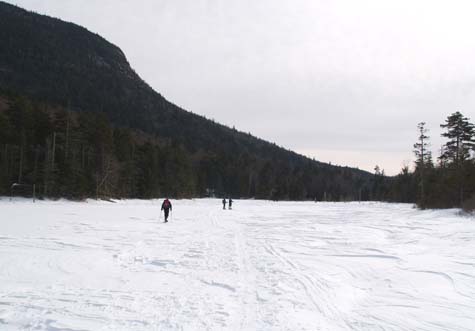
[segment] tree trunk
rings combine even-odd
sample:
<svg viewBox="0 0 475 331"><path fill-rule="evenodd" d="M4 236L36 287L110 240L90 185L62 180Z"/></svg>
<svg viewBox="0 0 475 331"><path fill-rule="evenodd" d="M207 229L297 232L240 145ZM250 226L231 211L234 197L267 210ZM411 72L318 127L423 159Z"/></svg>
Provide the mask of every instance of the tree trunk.
<svg viewBox="0 0 475 331"><path fill-rule="evenodd" d="M56 132L54 132L53 135L53 139L52 156L52 165L51 170L54 171L55 156L56 140Z"/></svg>
<svg viewBox="0 0 475 331"><path fill-rule="evenodd" d="M37 180L38 157L39 159L39 150L38 145L35 149L35 157L34 164L33 181L35 185Z"/></svg>
<svg viewBox="0 0 475 331"><path fill-rule="evenodd" d="M67 120L66 127L66 133L65 150L65 159L67 162L69 151L69 140L70 122L70 113L69 108L68 106L67 113L67 117L66 122Z"/></svg>
<svg viewBox="0 0 475 331"><path fill-rule="evenodd" d="M19 168L18 183L21 183L22 181L22 176L23 160L23 146L21 146L20 149L20 159Z"/></svg>
<svg viewBox="0 0 475 331"><path fill-rule="evenodd" d="M9 182L9 167L8 150L8 144L5 144L4 155L4 165L5 177Z"/></svg>

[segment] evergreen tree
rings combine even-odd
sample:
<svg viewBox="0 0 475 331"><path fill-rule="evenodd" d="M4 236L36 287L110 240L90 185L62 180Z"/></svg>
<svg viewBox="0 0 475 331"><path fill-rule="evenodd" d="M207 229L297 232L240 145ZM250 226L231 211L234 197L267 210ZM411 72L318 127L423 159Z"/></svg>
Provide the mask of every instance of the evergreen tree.
<svg viewBox="0 0 475 331"><path fill-rule="evenodd" d="M469 119L465 117L459 112L455 112L446 119L446 123L441 125L441 127L447 130L441 136L448 138L448 142L444 146L441 158L447 162L449 170L453 170L455 173L453 177L456 183L458 194L459 206L463 205L464 198L466 177L469 173L467 173L466 169L469 165L467 161L470 159L470 152L475 148L475 128L473 124L469 122Z"/></svg>
<svg viewBox="0 0 475 331"><path fill-rule="evenodd" d="M429 137L426 135L428 131L425 127L426 123L421 121L417 126L419 134L418 138L418 142L414 144L414 153L416 157L416 168L415 173L419 180L419 204L423 209L425 206L425 173L432 164L432 158L431 153L428 149L430 145L428 141Z"/></svg>
<svg viewBox="0 0 475 331"><path fill-rule="evenodd" d="M371 199L374 200L384 200L385 198L385 177L384 168L382 171L378 164L376 165L374 169L374 174L372 186L372 195Z"/></svg>
<svg viewBox="0 0 475 331"><path fill-rule="evenodd" d="M473 124L469 122L468 118L464 117L460 112L456 112L446 118L446 123L439 125L448 131L442 134L442 136L450 139L445 145L441 158L448 160L457 165L459 165L470 157L470 151L474 149L475 145L475 129Z"/></svg>

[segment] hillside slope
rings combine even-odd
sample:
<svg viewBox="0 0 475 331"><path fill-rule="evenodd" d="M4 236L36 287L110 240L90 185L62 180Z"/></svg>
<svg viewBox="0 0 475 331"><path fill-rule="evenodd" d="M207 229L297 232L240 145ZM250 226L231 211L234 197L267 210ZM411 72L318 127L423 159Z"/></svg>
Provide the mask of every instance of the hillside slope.
<svg viewBox="0 0 475 331"><path fill-rule="evenodd" d="M161 148L172 145L180 148L186 156L191 175L187 175L193 187L186 189L193 195L202 195L209 189L221 194L228 194L266 198L295 199L322 198L326 192L335 199L354 199L363 188L370 197L371 174L355 169L332 166L309 159L252 136L224 126L182 109L169 102L141 79L130 66L121 50L101 37L77 25L34 13L0 2L0 91L12 106L13 110L18 110L24 102L18 102L18 97L26 97L29 103L37 103L31 108L59 109L87 114L103 114L113 129L133 130L135 138L134 145L142 145L145 140ZM47 135L41 142L11 137L0 144L18 146L9 150L17 156L8 154L8 147L2 155L4 162L17 162L32 149L22 144L43 146L43 150L51 149L52 137ZM151 196L166 192L184 194L179 188L171 189L163 182L149 193L138 196ZM4 185L10 184L19 175L14 173L4 180ZM61 130L61 126L52 126L50 134ZM55 115L49 110L48 114L53 124ZM13 123L12 114L3 121ZM168 172L170 176L176 175L176 169ZM160 158L166 158L168 153L162 153ZM19 123L14 129L22 131ZM64 163L74 162L66 157ZM48 157L44 151L43 162ZM65 153L71 148L68 144Z"/></svg>

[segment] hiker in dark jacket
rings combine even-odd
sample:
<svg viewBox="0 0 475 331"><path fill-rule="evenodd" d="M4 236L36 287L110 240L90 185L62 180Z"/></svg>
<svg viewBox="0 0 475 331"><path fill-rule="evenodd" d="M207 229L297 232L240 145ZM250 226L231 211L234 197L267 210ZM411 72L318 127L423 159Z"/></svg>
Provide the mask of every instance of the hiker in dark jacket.
<svg viewBox="0 0 475 331"><path fill-rule="evenodd" d="M173 210L172 209L172 205L170 201L169 201L167 197L163 202L162 205L161 210L165 211L164 212L165 220L165 222L168 222L169 211Z"/></svg>
<svg viewBox="0 0 475 331"><path fill-rule="evenodd" d="M222 201L223 205L223 209L226 209L226 200L224 197Z"/></svg>
<svg viewBox="0 0 475 331"><path fill-rule="evenodd" d="M231 210L232 209L232 205L233 201L232 198L229 198L228 206L230 206L227 208Z"/></svg>

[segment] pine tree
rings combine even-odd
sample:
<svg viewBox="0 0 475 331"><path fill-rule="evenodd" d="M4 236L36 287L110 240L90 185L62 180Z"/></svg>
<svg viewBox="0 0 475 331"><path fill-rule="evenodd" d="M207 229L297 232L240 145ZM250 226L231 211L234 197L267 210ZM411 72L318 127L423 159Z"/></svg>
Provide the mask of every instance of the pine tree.
<svg viewBox="0 0 475 331"><path fill-rule="evenodd" d="M374 169L374 174L372 186L372 195L371 199L374 200L384 200L384 180L385 174L384 169L381 169L377 164Z"/></svg>
<svg viewBox="0 0 475 331"><path fill-rule="evenodd" d="M432 157L431 152L427 149L430 147L430 143L428 141L430 137L426 135L429 130L425 128L426 122L419 122L417 127L419 134L418 138L418 142L414 144L414 153L416 157L416 168L424 167L432 163Z"/></svg>
<svg viewBox="0 0 475 331"><path fill-rule="evenodd" d="M419 134L418 138L418 142L414 144L414 153L416 157L416 167L415 172L419 179L419 193L420 195L419 200L419 204L423 209L425 206L425 173L427 168L432 166L432 158L431 153L428 149L430 145L428 141L429 137L426 135L429 130L425 128L426 122L420 122L417 126Z"/></svg>
<svg viewBox="0 0 475 331"><path fill-rule="evenodd" d="M441 158L448 163L449 167L456 171L454 179L458 188L459 196L458 198L460 206L463 205L465 188L464 187L466 173L465 169L470 158L470 153L475 147L475 128L473 124L469 122L469 119L465 117L459 112L455 112L447 118L446 123L441 125L441 128L445 128L447 131L441 135L449 139L449 140L444 146Z"/></svg>
<svg viewBox="0 0 475 331"><path fill-rule="evenodd" d="M443 133L442 136L450 140L444 145L444 150L440 158L452 161L454 164L459 165L470 157L470 150L475 149L475 128L473 124L469 122L469 119L465 117L459 112L455 112L446 119L446 124L440 124L441 128L447 129L447 132Z"/></svg>

